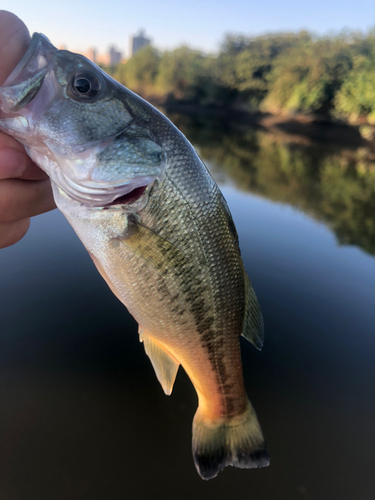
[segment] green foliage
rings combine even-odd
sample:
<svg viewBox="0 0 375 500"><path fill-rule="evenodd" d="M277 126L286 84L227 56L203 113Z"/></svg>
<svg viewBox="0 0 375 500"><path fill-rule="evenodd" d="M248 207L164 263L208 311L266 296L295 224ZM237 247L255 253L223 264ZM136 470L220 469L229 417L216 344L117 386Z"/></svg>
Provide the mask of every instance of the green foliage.
<svg viewBox="0 0 375 500"><path fill-rule="evenodd" d="M328 112L331 108L336 91L340 88L344 78L350 72L352 64L351 48L340 40L319 40L314 42L310 41L300 46L294 47L278 59L269 77L270 91L264 103L263 109L274 111Z"/></svg>
<svg viewBox="0 0 375 500"><path fill-rule="evenodd" d="M356 120L363 115L367 116L370 123L375 122L375 60L368 61L364 56L359 56L354 62L354 70L346 77L340 90L337 94L335 101L337 111L352 120Z"/></svg>
<svg viewBox="0 0 375 500"><path fill-rule="evenodd" d="M199 53L184 46L161 54L151 47L144 48L126 63L119 65L110 72L114 77L132 89L146 96L154 96L164 99L207 105L241 106L249 109L275 112L334 113L346 118L357 120L365 116L370 124L375 123L375 29L367 34L344 32L334 37L314 37L308 32L271 34L252 38L248 37L227 35L218 54L210 55Z"/></svg>
<svg viewBox="0 0 375 500"><path fill-rule="evenodd" d="M142 94L151 92L154 86L157 75L158 75L161 55L153 47L147 46L135 54L127 63L118 65L115 69L112 76L121 83Z"/></svg>
<svg viewBox="0 0 375 500"><path fill-rule="evenodd" d="M267 94L268 90L268 76L274 65L278 57L295 45L305 42L311 38L305 31L297 34L279 34L263 36L250 39L242 37L227 36L222 46L222 49L217 58L217 66L219 70L216 73L217 81L222 85L237 91L237 101L248 105L253 108L257 107Z"/></svg>
<svg viewBox="0 0 375 500"><path fill-rule="evenodd" d="M156 87L160 92L168 95L176 99L195 100L200 88L202 87L206 72L205 61L206 57L197 52L192 51L187 47L183 46L170 52L165 52L162 57L160 63L158 76L156 82Z"/></svg>

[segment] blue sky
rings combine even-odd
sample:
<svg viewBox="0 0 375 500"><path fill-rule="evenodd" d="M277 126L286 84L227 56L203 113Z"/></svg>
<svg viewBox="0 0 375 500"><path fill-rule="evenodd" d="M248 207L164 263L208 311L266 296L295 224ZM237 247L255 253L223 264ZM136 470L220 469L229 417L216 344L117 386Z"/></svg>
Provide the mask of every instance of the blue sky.
<svg viewBox="0 0 375 500"><path fill-rule="evenodd" d="M216 51L225 33L259 34L272 31L294 31L305 29L321 34L346 28L358 30L366 30L375 24L375 0L312 0L308 2L301 0L186 0L182 1L160 0L66 0L56 3L52 0L1 0L0 8L14 12L26 23L31 32L38 31L46 34L57 47L64 42L70 50L82 51L93 45L103 52L112 43L126 52L128 48L128 37L142 27L152 38L155 46L162 49L172 48L185 43L192 47L206 51Z"/></svg>

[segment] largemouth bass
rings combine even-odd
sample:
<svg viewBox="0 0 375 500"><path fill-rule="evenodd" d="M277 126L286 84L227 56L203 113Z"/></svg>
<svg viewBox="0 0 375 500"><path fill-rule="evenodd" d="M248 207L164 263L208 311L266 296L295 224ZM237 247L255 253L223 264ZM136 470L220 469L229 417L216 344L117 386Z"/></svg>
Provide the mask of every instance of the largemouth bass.
<svg viewBox="0 0 375 500"><path fill-rule="evenodd" d="M50 176L56 204L71 224L114 294L122 301L139 324L139 335L165 393L171 393L179 365L185 369L197 392L199 405L193 421L193 454L196 467L202 478L210 479L227 465L243 468L268 466L269 459L261 429L254 410L245 393L242 371L239 340L241 334L260 350L263 343L263 321L256 297L243 265L236 230L227 205L219 189L190 143L166 117L148 103L115 81L83 56L56 49L42 34L34 34L27 52L0 90L0 129L20 140L32 159Z"/></svg>

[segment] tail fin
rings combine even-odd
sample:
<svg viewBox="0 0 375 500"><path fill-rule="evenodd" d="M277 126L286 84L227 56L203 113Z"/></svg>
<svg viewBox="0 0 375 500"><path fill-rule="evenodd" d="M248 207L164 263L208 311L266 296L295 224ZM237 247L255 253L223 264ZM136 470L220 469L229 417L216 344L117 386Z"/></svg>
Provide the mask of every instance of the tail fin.
<svg viewBox="0 0 375 500"><path fill-rule="evenodd" d="M193 422L193 454L195 465L200 476L206 480L213 478L223 469L229 465L241 468L253 468L269 466L269 457L261 429L254 410L249 401L246 411L242 414L235 417L217 420L209 419L198 409Z"/></svg>

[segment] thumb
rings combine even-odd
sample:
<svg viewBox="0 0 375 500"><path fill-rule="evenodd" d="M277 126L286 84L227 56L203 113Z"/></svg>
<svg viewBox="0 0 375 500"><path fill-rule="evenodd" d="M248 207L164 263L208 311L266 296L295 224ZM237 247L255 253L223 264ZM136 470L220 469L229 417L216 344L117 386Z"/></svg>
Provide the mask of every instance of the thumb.
<svg viewBox="0 0 375 500"><path fill-rule="evenodd" d="M26 52L30 41L30 34L25 24L14 14L4 10L0 10L0 86L3 84ZM31 160L26 154L22 145L13 138L3 133L0 133L0 179L11 177L17 177L29 180L39 180L47 177Z"/></svg>
<svg viewBox="0 0 375 500"><path fill-rule="evenodd" d="M0 85L2 85L18 63L26 51L30 42L30 34L25 24L15 15L10 12L4 10L0 10Z"/></svg>

